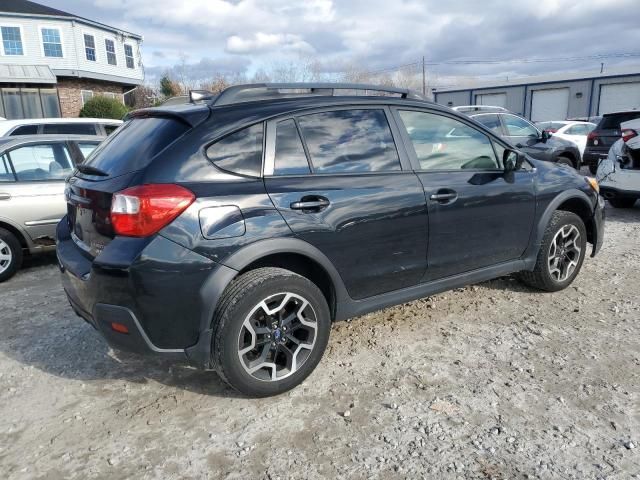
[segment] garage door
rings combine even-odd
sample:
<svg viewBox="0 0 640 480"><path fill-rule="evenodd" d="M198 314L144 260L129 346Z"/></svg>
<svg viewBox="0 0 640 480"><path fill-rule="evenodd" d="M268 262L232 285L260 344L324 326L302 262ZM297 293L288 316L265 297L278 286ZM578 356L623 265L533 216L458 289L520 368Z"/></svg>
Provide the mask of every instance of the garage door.
<svg viewBox="0 0 640 480"><path fill-rule="evenodd" d="M640 82L625 83L602 85L600 92L600 100L598 114L602 114L625 110L636 109L640 108Z"/></svg>
<svg viewBox="0 0 640 480"><path fill-rule="evenodd" d="M531 120L535 122L544 121L563 120L567 119L569 99L569 88L561 88L559 89L554 89L534 90L532 93L532 99Z"/></svg>
<svg viewBox="0 0 640 480"><path fill-rule="evenodd" d="M506 93L495 93L491 94L476 94L476 105L484 105L502 107L506 108L506 104L507 100L506 97Z"/></svg>

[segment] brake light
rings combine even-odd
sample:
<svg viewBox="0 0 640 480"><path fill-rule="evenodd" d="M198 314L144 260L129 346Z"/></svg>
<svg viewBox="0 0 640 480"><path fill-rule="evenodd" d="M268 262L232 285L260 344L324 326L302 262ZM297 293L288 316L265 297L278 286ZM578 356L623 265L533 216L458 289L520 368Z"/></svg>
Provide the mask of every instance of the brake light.
<svg viewBox="0 0 640 480"><path fill-rule="evenodd" d="M192 192L183 187L172 184L152 184L128 188L113 195L110 218L114 231L117 235L135 237L146 237L154 234L172 221L194 202L195 196Z"/></svg>
<svg viewBox="0 0 640 480"><path fill-rule="evenodd" d="M587 140L591 140L591 141L597 138L598 138L598 134L594 131L591 131L587 136Z"/></svg>
<svg viewBox="0 0 640 480"><path fill-rule="evenodd" d="M631 139L637 136L638 134L635 130L631 129L624 129L621 134L623 141L626 142Z"/></svg>

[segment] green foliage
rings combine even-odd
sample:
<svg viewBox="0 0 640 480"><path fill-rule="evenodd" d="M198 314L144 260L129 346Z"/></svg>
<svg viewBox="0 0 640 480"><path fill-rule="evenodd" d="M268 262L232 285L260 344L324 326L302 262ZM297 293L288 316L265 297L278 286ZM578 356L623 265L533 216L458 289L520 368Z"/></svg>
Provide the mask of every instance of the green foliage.
<svg viewBox="0 0 640 480"><path fill-rule="evenodd" d="M128 113L129 109L118 99L97 95L87 101L80 112L80 117L117 119L120 120Z"/></svg>
<svg viewBox="0 0 640 480"><path fill-rule="evenodd" d="M180 90L177 84L173 81L166 75L161 78L160 83L160 91L162 95L166 98L173 97L179 95Z"/></svg>

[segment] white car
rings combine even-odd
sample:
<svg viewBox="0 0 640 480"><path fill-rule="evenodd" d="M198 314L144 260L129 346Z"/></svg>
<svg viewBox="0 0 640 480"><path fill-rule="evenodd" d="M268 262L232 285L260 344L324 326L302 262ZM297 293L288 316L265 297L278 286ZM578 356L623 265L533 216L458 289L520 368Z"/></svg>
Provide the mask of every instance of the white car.
<svg viewBox="0 0 640 480"><path fill-rule="evenodd" d="M0 120L0 137L23 135L51 134L62 135L89 135L106 136L111 133L123 123L121 120L93 118L38 118L34 119Z"/></svg>
<svg viewBox="0 0 640 480"><path fill-rule="evenodd" d="M580 152L581 158L584 153L588 134L595 129L597 125L589 122L575 121L554 121L550 122L541 122L537 123L538 128L553 134L554 136L568 140L576 144Z"/></svg>
<svg viewBox="0 0 640 480"><path fill-rule="evenodd" d="M640 118L621 123L621 138L614 143L610 149L607 158L600 161L596 176L600 186L601 193L614 208L631 208L640 197Z"/></svg>

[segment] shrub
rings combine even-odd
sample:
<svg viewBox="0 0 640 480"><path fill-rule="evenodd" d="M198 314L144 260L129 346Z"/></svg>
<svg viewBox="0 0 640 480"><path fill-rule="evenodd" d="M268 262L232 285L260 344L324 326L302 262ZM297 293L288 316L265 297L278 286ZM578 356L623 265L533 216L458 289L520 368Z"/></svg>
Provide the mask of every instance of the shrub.
<svg viewBox="0 0 640 480"><path fill-rule="evenodd" d="M116 119L120 120L128 113L128 109L120 100L98 95L88 100L80 112L80 117L101 118Z"/></svg>

